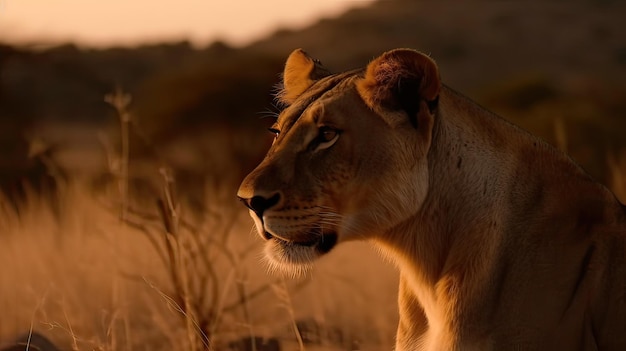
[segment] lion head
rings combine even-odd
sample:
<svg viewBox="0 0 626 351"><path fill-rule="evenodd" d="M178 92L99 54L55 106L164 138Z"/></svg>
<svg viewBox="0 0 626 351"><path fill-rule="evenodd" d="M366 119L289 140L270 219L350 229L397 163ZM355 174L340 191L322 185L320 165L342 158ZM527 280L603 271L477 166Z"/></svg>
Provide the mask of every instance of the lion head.
<svg viewBox="0 0 626 351"><path fill-rule="evenodd" d="M265 241L265 254L273 267L290 272L300 272L309 267L314 260L332 250L337 244L354 239L370 239L385 235L415 214L421 205L429 188L428 157L441 83L437 67L430 58L416 51L405 49L389 51L372 61L367 68L333 75L299 48L288 57L284 70L283 89L277 97L285 107L270 130L276 137L264 160L243 180L237 195L249 209L259 234Z"/></svg>

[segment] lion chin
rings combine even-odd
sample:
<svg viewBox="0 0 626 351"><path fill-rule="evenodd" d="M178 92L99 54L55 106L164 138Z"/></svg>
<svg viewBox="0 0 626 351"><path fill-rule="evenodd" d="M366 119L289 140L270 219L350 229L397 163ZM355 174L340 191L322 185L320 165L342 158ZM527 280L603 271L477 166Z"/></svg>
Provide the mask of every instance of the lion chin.
<svg viewBox="0 0 626 351"><path fill-rule="evenodd" d="M264 256L271 271L281 272L293 276L301 276L310 271L314 262L320 257L332 250L337 243L337 234L333 232L320 234L316 233L301 236L311 239L296 241L283 239L283 238L265 231L262 236L266 239L264 251Z"/></svg>

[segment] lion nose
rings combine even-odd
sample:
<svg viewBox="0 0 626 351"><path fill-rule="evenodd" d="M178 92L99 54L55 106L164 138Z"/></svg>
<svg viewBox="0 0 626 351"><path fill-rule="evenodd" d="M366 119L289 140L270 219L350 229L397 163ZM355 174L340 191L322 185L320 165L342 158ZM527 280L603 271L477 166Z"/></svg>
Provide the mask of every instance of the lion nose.
<svg viewBox="0 0 626 351"><path fill-rule="evenodd" d="M240 200L260 218L262 218L264 211L275 205L279 202L280 198L279 192L268 198L261 196L254 196L251 198L243 198L239 197Z"/></svg>

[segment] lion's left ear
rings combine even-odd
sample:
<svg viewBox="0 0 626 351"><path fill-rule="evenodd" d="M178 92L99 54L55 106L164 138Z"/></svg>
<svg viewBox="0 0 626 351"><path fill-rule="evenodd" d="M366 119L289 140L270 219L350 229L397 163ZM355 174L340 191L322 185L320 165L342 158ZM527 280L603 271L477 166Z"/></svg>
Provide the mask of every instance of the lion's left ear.
<svg viewBox="0 0 626 351"><path fill-rule="evenodd" d="M385 53L371 62L367 67L364 78L356 84L359 93L369 107L375 110L402 110L407 113L412 124L417 128L420 123L420 117L424 114L432 114L437 104L441 86L438 68L434 61L424 54L408 49L396 49Z"/></svg>
<svg viewBox="0 0 626 351"><path fill-rule="evenodd" d="M293 102L316 81L331 74L323 67L320 62L307 55L302 49L295 49L289 56L286 61L283 76L283 90L278 95L278 99L283 103L289 105Z"/></svg>

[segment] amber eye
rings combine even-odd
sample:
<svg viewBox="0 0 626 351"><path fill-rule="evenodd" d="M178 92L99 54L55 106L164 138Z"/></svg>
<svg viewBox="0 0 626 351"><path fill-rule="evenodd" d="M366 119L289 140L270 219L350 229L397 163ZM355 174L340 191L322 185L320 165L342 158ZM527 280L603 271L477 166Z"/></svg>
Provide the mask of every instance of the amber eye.
<svg viewBox="0 0 626 351"><path fill-rule="evenodd" d="M319 130L318 141L319 145L317 147L318 150L327 148L333 145L337 140L340 134L339 130L326 126L322 126Z"/></svg>
<svg viewBox="0 0 626 351"><path fill-rule="evenodd" d="M329 142L333 140L338 134L338 131L329 127L321 127L319 133L319 140L322 142Z"/></svg>

